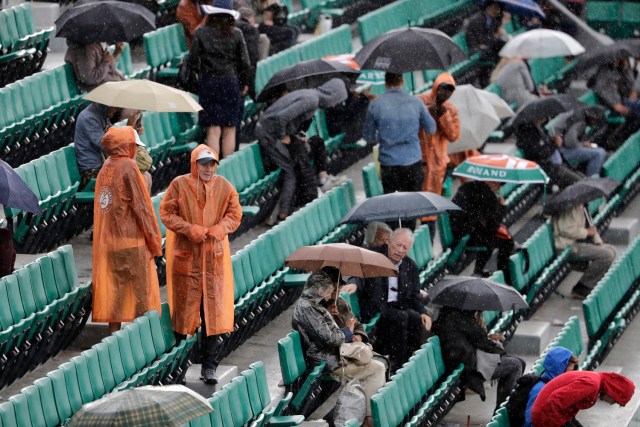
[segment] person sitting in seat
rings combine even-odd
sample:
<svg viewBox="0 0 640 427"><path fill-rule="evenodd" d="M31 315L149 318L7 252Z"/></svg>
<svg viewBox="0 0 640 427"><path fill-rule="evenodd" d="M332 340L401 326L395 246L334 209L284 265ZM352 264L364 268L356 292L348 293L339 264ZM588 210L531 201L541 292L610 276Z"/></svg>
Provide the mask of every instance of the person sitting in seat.
<svg viewBox="0 0 640 427"><path fill-rule="evenodd" d="M610 267L616 256L616 250L612 245L604 244L585 207L581 205L577 205L552 217L555 245L556 249L561 251L568 247L573 248L569 259L574 261L585 260L590 264L581 279L573 288L571 292L572 297L579 299L585 299Z"/></svg>
<svg viewBox="0 0 640 427"><path fill-rule="evenodd" d="M79 91L90 91L106 82L119 81L126 80L121 72L117 70L116 62L124 49L124 43L117 43L113 55L108 51L106 45L99 43L95 43L87 45L81 45L68 40L67 41L68 48L64 60L72 66Z"/></svg>
<svg viewBox="0 0 640 427"><path fill-rule="evenodd" d="M485 272L484 268L492 255L494 249L498 248L498 269L503 271L506 282L510 283L508 260L514 249L514 241L507 228L502 224L504 213L504 198L497 193L502 183L489 181L467 181L460 186L452 201L463 210L451 212L450 217L451 229L455 242L459 242L466 234L470 235L468 246L484 246L488 250L478 253L473 274L485 277L491 276L491 272Z"/></svg>
<svg viewBox="0 0 640 427"><path fill-rule="evenodd" d="M299 332L302 340L306 358L310 365L315 366L322 362L326 363L325 370L341 379L345 378L349 380L357 377L362 382L366 400L366 416L364 425L372 426L370 399L385 383L385 367L381 362L372 359L363 366L340 358L340 347L345 343L358 342L354 338L355 328L357 321L354 316L345 320L345 326L341 328L337 325L329 311L321 304L331 299L335 289L334 284L327 274L320 272L310 275L305 285L303 293L294 308L292 320L292 328Z"/></svg>
<svg viewBox="0 0 640 427"><path fill-rule="evenodd" d="M363 247L370 249L378 248L384 245L388 245L392 231L390 227L386 223L375 221L368 224L365 230L365 234L363 243Z"/></svg>
<svg viewBox="0 0 640 427"><path fill-rule="evenodd" d="M525 369L525 362L517 357L508 356L500 342L502 338L499 334L487 335L487 331L482 322L482 312L463 310L444 306L433 325L433 333L439 337L442 350L442 356L448 372L452 371L457 368L460 363L464 363L463 379L468 387L479 394L482 400L485 400L484 380L498 380L496 409L508 396ZM482 366L479 362L478 350L482 352L483 361ZM497 355L494 359L491 355Z"/></svg>

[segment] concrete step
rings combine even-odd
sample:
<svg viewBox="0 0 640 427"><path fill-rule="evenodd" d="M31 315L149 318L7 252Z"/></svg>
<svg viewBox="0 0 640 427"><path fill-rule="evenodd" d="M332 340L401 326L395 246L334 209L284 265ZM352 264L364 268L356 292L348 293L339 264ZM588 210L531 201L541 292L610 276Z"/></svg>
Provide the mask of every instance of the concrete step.
<svg viewBox="0 0 640 427"><path fill-rule="evenodd" d="M552 338L551 333L551 324L547 321L523 321L518 326L512 339L507 343L506 348L507 353L515 355L540 355Z"/></svg>
<svg viewBox="0 0 640 427"><path fill-rule="evenodd" d="M605 242L615 245L627 245L640 233L640 222L637 217L632 217L619 217L613 218L607 230L602 237Z"/></svg>

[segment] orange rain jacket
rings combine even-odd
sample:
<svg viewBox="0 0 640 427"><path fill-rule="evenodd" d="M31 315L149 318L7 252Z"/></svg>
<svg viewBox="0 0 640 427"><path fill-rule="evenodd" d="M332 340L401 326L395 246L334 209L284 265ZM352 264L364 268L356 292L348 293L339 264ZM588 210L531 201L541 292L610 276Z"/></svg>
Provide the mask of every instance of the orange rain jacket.
<svg viewBox="0 0 640 427"><path fill-rule="evenodd" d="M457 108L450 101L444 101L444 105L448 111L438 118L433 117L436 122L437 126L436 132L431 135L427 134L424 130L420 130L419 135L421 145L425 179L422 186L423 191L429 191L437 194L441 194L447 166L449 162L449 158L447 154L447 144L458 140L460 136L460 125ZM448 73L440 73L436 79L430 93L417 95L427 107L435 101L436 92L440 84L447 83L456 85L452 75Z"/></svg>
<svg viewBox="0 0 640 427"><path fill-rule="evenodd" d="M191 152L191 173L177 177L171 182L160 207L160 217L167 230L166 250L168 298L172 315L172 322L175 332L185 335L194 334L200 323L200 309L203 301L208 336L234 331L234 285L228 235L237 229L240 224L242 212L237 191L223 176L215 175L207 184L199 179L196 162L199 153L210 148L201 144ZM214 237L203 242L207 229Z"/></svg>
<svg viewBox="0 0 640 427"><path fill-rule="evenodd" d="M200 26L205 23L206 17L200 14L200 5L190 0L180 0L180 1L176 9L176 17L178 22L183 24L187 46L189 48L196 30Z"/></svg>
<svg viewBox="0 0 640 427"><path fill-rule="evenodd" d="M152 204L142 176L134 160L136 149L135 129L128 127L110 128L102 139L103 150L108 156L97 177L95 188L92 274L93 288L93 322L129 322L149 310L160 310L159 284L153 256L162 256L161 235Z"/></svg>

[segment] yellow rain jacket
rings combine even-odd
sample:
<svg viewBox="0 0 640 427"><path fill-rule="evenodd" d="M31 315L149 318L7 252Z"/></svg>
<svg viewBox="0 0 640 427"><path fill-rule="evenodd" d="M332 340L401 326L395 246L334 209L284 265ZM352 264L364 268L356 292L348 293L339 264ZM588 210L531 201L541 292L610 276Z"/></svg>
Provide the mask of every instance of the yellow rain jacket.
<svg viewBox="0 0 640 427"><path fill-rule="evenodd" d="M448 109L443 115L438 118L433 117L436 122L437 126L436 132L430 135L423 130L420 130L419 135L421 145L425 179L423 183L423 191L429 191L437 194L441 194L447 166L449 162L449 158L447 154L447 144L458 140L460 136L460 123L457 109L450 101L445 101L443 105ZM430 93L417 95L427 107L435 101L436 96L436 92L440 84L447 83L456 85L452 75L448 73L441 73L436 79Z"/></svg>
<svg viewBox="0 0 640 427"><path fill-rule="evenodd" d="M93 288L93 322L129 322L149 310L160 310L159 287L154 256L162 256L161 235L152 204L143 179L134 160L136 154L135 129L128 127L111 127L102 139L104 150L108 156L97 177L95 189L92 274Z"/></svg>
<svg viewBox="0 0 640 427"><path fill-rule="evenodd" d="M171 182L160 207L160 216L167 230L166 253L168 298L171 310L173 329L183 335L194 334L200 323L200 308L203 302L208 336L234 331L234 285L228 235L237 229L240 224L242 212L237 191L223 176L215 175L207 184L199 179L196 162L199 152L210 149L204 145L198 145L191 154L191 173L177 177ZM213 237L203 242L207 229Z"/></svg>

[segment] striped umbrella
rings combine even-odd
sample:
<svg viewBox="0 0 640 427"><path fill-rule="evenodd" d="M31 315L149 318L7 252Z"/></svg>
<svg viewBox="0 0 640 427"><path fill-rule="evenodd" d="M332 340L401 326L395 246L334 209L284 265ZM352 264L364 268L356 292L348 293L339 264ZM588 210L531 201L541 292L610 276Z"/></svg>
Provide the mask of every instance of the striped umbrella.
<svg viewBox="0 0 640 427"><path fill-rule="evenodd" d="M454 170L453 175L483 181L507 182L523 184L524 183L538 183L545 184L550 180L538 164L532 161L505 155L497 154L499 155L483 155L471 157L467 159Z"/></svg>

